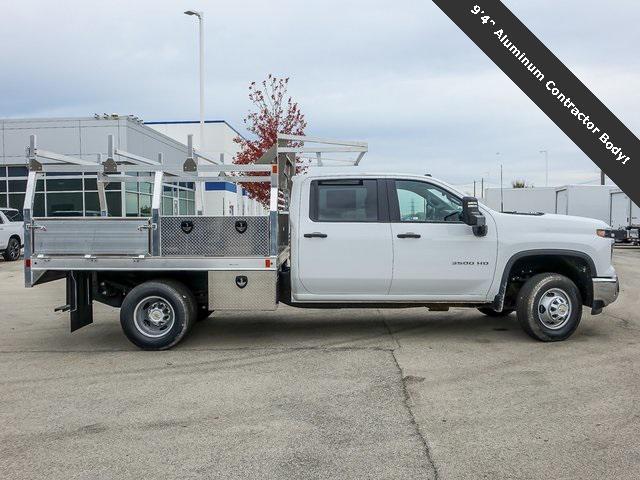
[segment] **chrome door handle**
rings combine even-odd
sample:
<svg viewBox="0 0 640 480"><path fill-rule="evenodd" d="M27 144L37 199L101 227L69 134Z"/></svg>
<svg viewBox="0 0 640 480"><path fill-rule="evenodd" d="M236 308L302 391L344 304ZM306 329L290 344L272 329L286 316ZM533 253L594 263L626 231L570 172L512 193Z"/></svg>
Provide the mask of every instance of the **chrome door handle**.
<svg viewBox="0 0 640 480"><path fill-rule="evenodd" d="M319 232L314 232L312 233L308 233L304 234L304 237L307 238L327 238L328 236L329 235Z"/></svg>
<svg viewBox="0 0 640 480"><path fill-rule="evenodd" d="M407 232L409 233L399 234L398 233L397 238L405 239L408 238L415 238L413 239L421 238L421 236L422 235L411 232Z"/></svg>

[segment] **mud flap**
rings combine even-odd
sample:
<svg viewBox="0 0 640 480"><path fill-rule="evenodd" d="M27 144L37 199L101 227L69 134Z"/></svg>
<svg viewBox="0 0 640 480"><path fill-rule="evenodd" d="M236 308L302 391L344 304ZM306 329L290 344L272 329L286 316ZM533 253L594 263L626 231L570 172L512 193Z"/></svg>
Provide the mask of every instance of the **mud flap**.
<svg viewBox="0 0 640 480"><path fill-rule="evenodd" d="M67 302L70 314L70 330L73 332L83 327L93 323L93 310L92 305L93 301L92 292L92 277L90 272L72 271L67 274L66 292Z"/></svg>

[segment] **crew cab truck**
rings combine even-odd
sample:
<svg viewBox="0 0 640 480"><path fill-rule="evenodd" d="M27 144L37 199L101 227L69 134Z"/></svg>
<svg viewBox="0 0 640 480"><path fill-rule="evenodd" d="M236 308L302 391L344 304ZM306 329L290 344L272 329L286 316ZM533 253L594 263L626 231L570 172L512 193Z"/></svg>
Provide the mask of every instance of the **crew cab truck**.
<svg viewBox="0 0 640 480"><path fill-rule="evenodd" d="M100 165L78 164L78 158L65 158L38 150L34 137L28 150L30 170L25 205L25 274L27 287L58 279L67 279L67 303L57 309L70 312L72 331L93 322L92 301L119 307L121 324L128 339L142 349L166 349L178 344L196 321L216 310L275 310L280 303L303 308L427 307L439 311L454 307L472 307L489 316L506 316L515 311L524 331L540 341L566 340L577 329L585 306L595 315L618 298L619 285L612 261L612 231L601 221L567 216L498 213L431 176L369 171L358 164L367 150L366 143L337 141L280 134L277 142L255 165L210 165L191 145L181 172L168 172L144 159L108 148L107 160ZM161 216L160 195L164 182L203 182L213 177L239 183L268 182L271 194L269 217ZM98 171L101 218L31 218L31 207L38 175L63 170ZM112 181L147 181L153 183L152 214L147 218L110 218L102 184ZM329 160L344 154L357 157L342 166L328 169ZM310 155L319 164L300 174L300 164ZM58 165L43 164L41 158L56 158Z"/></svg>
<svg viewBox="0 0 640 480"><path fill-rule="evenodd" d="M23 221L22 214L18 209L4 208L0 208L0 251L5 261L15 261L19 259L22 247L23 230Z"/></svg>

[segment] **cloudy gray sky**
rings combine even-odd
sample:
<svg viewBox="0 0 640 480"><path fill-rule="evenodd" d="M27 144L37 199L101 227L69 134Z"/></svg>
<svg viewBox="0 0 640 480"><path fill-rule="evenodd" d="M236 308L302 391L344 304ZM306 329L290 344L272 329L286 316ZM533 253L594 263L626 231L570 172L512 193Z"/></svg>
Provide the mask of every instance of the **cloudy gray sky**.
<svg viewBox="0 0 640 480"><path fill-rule="evenodd" d="M499 161L504 164L505 182L522 177L538 185L544 185L544 162L539 150L549 149L553 184L590 182L599 178L594 165L430 0L356 0L348 1L236 0L227 2L196 0L59 0L3 0L0 12L0 117L85 116L98 112L134 114L148 121L197 119L198 111L196 27L194 18L181 14L186 9L204 10L206 17L207 118L225 119L242 131L242 119L248 108L247 85L271 73L291 77L290 92L301 105L309 123L308 134L369 141L368 165L427 171L460 186L485 176L496 185ZM635 133L640 133L640 57L639 0L503 0L506 5Z"/></svg>

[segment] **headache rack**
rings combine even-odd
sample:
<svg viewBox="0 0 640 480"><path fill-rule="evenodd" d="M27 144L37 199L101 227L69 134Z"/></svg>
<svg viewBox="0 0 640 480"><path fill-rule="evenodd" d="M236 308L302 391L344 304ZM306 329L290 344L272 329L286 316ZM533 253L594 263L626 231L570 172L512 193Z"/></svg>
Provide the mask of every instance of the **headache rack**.
<svg viewBox="0 0 640 480"><path fill-rule="evenodd" d="M167 168L160 153L154 160L115 148L113 135L107 136L107 157L97 162L38 149L35 135L31 135L27 149L28 177L24 206L24 238L25 284L29 287L61 276L60 272L79 271L129 271L133 270L172 271L278 270L289 258L289 219L288 214L293 177L311 163L322 165L358 165L367 151L367 144L291 135L280 134L276 143L253 165L219 164L194 150L192 136L188 135L187 156L181 168ZM270 184L269 216L211 216L200 215L164 216L161 211L163 185L186 182L197 184L209 181L225 181L240 184L262 182ZM96 174L100 217L33 217L33 208L38 180L72 172ZM112 182L148 182L153 186L150 216L128 217L110 217L105 186Z"/></svg>

